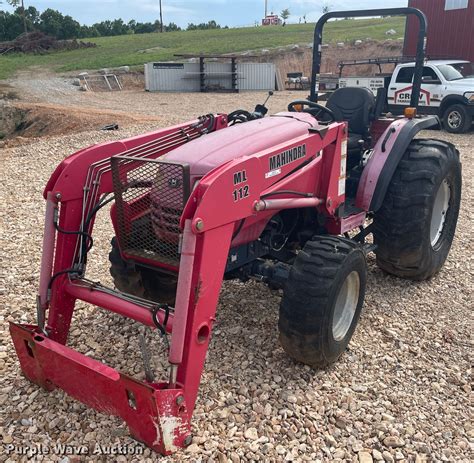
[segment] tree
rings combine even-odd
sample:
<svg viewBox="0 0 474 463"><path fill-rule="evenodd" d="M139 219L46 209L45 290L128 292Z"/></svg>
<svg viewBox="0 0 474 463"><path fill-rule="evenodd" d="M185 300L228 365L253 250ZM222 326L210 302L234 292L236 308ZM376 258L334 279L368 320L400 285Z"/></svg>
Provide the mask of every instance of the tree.
<svg viewBox="0 0 474 463"><path fill-rule="evenodd" d="M286 8L281 11L280 16L283 20L284 21L286 21L290 16L290 10L287 8Z"/></svg>
<svg viewBox="0 0 474 463"><path fill-rule="evenodd" d="M167 32L180 31L181 29L178 25L172 22L171 22L166 26L166 30Z"/></svg>
<svg viewBox="0 0 474 463"><path fill-rule="evenodd" d="M110 20L106 20L99 23L94 24L93 27L98 31L100 36L109 36L113 35L112 32L112 23Z"/></svg>
<svg viewBox="0 0 474 463"><path fill-rule="evenodd" d="M98 37L101 35L100 34L96 27L92 26L81 25L79 38L89 38Z"/></svg>
<svg viewBox="0 0 474 463"><path fill-rule="evenodd" d="M69 15L64 16L61 12L51 9L46 9L40 16L40 22L38 26L41 31L58 39L63 40L75 38L79 37L81 34L81 25Z"/></svg>
<svg viewBox="0 0 474 463"><path fill-rule="evenodd" d="M56 37L60 36L61 28L61 23L63 19L63 15L59 11L51 9L46 9L40 16L41 23L40 24L40 30L46 34Z"/></svg>
<svg viewBox="0 0 474 463"><path fill-rule="evenodd" d="M24 0L7 0L5 1L13 7L15 7L20 10L20 14L22 18L24 31L26 33L28 32L27 23L26 17L24 4Z"/></svg>
<svg viewBox="0 0 474 463"><path fill-rule="evenodd" d="M0 11L0 41L9 41L13 40L23 32L23 22L21 17L17 14L12 14L8 12L4 11Z"/></svg>
<svg viewBox="0 0 474 463"><path fill-rule="evenodd" d="M221 29L221 25L217 24L215 20L211 20L207 22L209 23L202 23L198 24L190 23L188 25L187 30L204 30L217 29Z"/></svg>
<svg viewBox="0 0 474 463"><path fill-rule="evenodd" d="M128 30L127 26L121 18L112 21L111 34L112 35L114 36L123 35L127 34Z"/></svg>
<svg viewBox="0 0 474 463"><path fill-rule="evenodd" d="M31 6L25 9L25 16L28 23L29 27L37 26L37 25L39 21L40 13L35 7Z"/></svg>
<svg viewBox="0 0 474 463"><path fill-rule="evenodd" d="M332 7L330 6L332 5L326 4L322 6L322 13L325 14L329 13L330 12Z"/></svg>

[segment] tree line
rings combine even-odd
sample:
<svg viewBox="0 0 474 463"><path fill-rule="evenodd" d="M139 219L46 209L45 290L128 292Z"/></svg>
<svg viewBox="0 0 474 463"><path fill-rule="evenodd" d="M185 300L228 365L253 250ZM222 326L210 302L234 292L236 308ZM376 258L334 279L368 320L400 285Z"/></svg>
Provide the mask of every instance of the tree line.
<svg viewBox="0 0 474 463"><path fill-rule="evenodd" d="M88 38L106 36L111 36L157 32L161 31L161 24L159 20L152 22L140 22L132 20L127 23L120 19L102 21L89 26L81 24L70 16L53 9L47 9L41 13L33 6L26 8L20 6L12 13L0 10L0 41L8 41L13 40L25 31L31 32L36 30L55 37L60 40ZM190 23L185 30L221 29L221 26L212 20L205 23L196 24ZM163 32L178 31L183 30L176 24L171 22L167 25L163 25Z"/></svg>

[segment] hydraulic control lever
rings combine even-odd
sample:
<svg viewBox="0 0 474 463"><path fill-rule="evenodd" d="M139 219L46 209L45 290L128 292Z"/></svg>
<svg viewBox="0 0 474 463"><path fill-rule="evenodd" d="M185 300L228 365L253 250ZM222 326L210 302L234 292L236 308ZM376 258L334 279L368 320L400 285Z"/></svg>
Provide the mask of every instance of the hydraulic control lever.
<svg viewBox="0 0 474 463"><path fill-rule="evenodd" d="M264 103L262 104L257 104L254 111L252 115L257 119L258 118L262 118L268 113L268 109L266 105L271 96L273 96L274 92L273 91L269 91L266 99Z"/></svg>

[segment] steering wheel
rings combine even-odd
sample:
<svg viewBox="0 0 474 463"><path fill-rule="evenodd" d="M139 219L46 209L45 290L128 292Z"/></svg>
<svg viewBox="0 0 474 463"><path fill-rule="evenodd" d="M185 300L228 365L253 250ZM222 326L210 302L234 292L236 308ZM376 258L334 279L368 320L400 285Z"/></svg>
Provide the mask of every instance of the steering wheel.
<svg viewBox="0 0 474 463"><path fill-rule="evenodd" d="M297 100L292 102L288 106L288 111L291 112L305 112L310 114L317 119L323 114L330 118L323 121L325 122L331 123L336 122L336 117L332 110L326 107L316 103L306 100ZM307 109L302 109L298 111L295 106L307 107Z"/></svg>
<svg viewBox="0 0 474 463"><path fill-rule="evenodd" d="M252 120L252 115L249 111L239 109L232 112L227 116L228 121L229 125L234 125L239 123L243 123Z"/></svg>

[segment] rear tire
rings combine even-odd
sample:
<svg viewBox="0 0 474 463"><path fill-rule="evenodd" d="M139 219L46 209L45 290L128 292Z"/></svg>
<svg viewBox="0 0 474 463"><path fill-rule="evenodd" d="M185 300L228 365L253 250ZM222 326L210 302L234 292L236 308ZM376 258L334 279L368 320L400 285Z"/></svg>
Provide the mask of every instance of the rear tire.
<svg viewBox="0 0 474 463"><path fill-rule="evenodd" d="M121 255L115 236L111 241L112 248L109 254L110 270L116 288L121 291L132 295L160 303L165 303L174 306L176 294L177 280L176 275L168 274L157 269L155 270L133 264L124 260Z"/></svg>
<svg viewBox="0 0 474 463"><path fill-rule="evenodd" d="M290 271L289 277L285 285L279 317L280 342L285 351L296 360L317 368L324 368L335 362L345 350L352 336L358 321L364 300L367 270L365 256L357 244L349 240L332 236L318 236L307 242L303 250L299 252Z"/></svg>
<svg viewBox="0 0 474 463"><path fill-rule="evenodd" d="M441 269L448 255L454 236L459 212L462 180L459 154L453 145L442 141L416 139L410 144L395 172L380 210L374 216L374 242L377 246L376 253L378 266L387 272L403 278L418 280L428 279Z"/></svg>
<svg viewBox="0 0 474 463"><path fill-rule="evenodd" d="M443 125L446 131L453 133L467 133L470 129L472 125L472 116L468 112L467 108L461 104L456 104L447 108L443 115Z"/></svg>

